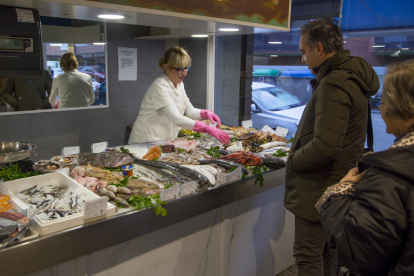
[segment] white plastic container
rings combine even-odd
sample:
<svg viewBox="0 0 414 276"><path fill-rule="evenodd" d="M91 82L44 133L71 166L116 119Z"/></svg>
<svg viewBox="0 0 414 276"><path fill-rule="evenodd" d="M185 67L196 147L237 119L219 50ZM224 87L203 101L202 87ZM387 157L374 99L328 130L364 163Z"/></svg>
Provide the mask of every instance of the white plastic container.
<svg viewBox="0 0 414 276"><path fill-rule="evenodd" d="M58 182L60 185L75 188L83 188L90 197L94 198L99 198L99 196L90 191L68 176L58 172L57 173L53 173L15 180L2 183L6 189L4 192L10 196L17 206L23 209L27 209L29 207L25 203L16 197L15 195L35 185L42 187ZM41 235L45 235L61 231L67 229L79 226L97 219L104 219L104 216L94 219L84 220L83 212L50 221L44 221L36 216L30 225L31 229L35 231ZM115 206L107 202L107 211L106 218L115 215Z"/></svg>

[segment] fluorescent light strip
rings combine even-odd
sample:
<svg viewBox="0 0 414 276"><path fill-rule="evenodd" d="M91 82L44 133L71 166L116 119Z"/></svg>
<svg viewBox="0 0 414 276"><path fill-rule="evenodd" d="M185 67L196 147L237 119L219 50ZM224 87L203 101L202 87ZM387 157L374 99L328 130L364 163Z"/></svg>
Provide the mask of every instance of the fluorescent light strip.
<svg viewBox="0 0 414 276"><path fill-rule="evenodd" d="M240 30L237 28L220 28L219 31L228 32L236 32Z"/></svg>
<svg viewBox="0 0 414 276"><path fill-rule="evenodd" d="M376 48L383 48L386 46L384 45L374 45L371 47Z"/></svg>
<svg viewBox="0 0 414 276"><path fill-rule="evenodd" d="M62 44L50 44L50 46L62 47L64 45Z"/></svg>
<svg viewBox="0 0 414 276"><path fill-rule="evenodd" d="M93 45L104 45L107 43L101 42L97 42L93 43Z"/></svg>
<svg viewBox="0 0 414 276"><path fill-rule="evenodd" d="M282 42L267 42L270 44L282 44Z"/></svg>
<svg viewBox="0 0 414 276"><path fill-rule="evenodd" d="M206 34L196 34L194 35L190 35L193 37L199 38L208 37L208 35Z"/></svg>
<svg viewBox="0 0 414 276"><path fill-rule="evenodd" d="M278 55L270 55L270 57L278 57Z"/></svg>
<svg viewBox="0 0 414 276"><path fill-rule="evenodd" d="M409 50L409 48L401 48L401 50Z"/></svg>
<svg viewBox="0 0 414 276"><path fill-rule="evenodd" d="M99 14L98 17L102 19L111 19L115 20L124 19L125 17L124 15L110 14Z"/></svg>

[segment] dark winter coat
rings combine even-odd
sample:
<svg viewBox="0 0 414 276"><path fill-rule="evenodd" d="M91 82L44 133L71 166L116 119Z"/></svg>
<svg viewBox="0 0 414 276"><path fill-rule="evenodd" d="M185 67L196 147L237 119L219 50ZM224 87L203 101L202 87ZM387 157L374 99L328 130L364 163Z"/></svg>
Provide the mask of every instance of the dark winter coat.
<svg viewBox="0 0 414 276"><path fill-rule="evenodd" d="M371 275L379 276L388 275L410 276L414 275L414 171L413 167L414 161L414 133L411 133L400 146L376 153L367 155L363 158L363 163L369 167L361 180L357 185L355 195L334 195L321 206L321 219L330 247L336 249L336 256L339 266L346 266L358 274L366 276Z"/></svg>
<svg viewBox="0 0 414 276"><path fill-rule="evenodd" d="M315 79L311 83L313 87L313 94L305 109L292 145L290 154L288 158L286 173L285 207L296 216L313 221L319 221L319 214L314 206L327 187L336 183L356 164L357 159L361 157L363 153L366 134L368 115L368 105L367 98L375 94L379 88L379 82L378 77L374 70L364 59L357 57L351 57L348 49L334 55L324 62L318 71Z"/></svg>

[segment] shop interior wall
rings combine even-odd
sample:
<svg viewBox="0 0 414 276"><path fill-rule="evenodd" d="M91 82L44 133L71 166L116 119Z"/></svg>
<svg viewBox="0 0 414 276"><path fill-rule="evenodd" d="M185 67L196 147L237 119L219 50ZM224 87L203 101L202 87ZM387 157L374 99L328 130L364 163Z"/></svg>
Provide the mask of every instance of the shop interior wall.
<svg viewBox="0 0 414 276"><path fill-rule="evenodd" d="M223 124L231 126L237 126L239 123L239 109L240 87L241 50L242 36L235 35L233 36L228 36L216 37L216 51L215 84L215 113L220 117Z"/></svg>
<svg viewBox="0 0 414 276"><path fill-rule="evenodd" d="M92 143L108 141L109 146L123 145L129 134L125 126L133 124L138 114L140 105L146 91L154 79L163 73L158 66L158 60L165 53L166 40L137 40L133 37L150 35L150 27L112 23L107 23L107 67L109 102L109 108L96 108L67 111L30 113L26 114L6 115L0 116L0 141L11 141L30 142L37 145L37 155L31 159L36 160L47 159L60 154L63 147L72 146L81 146L81 152L90 152ZM186 90L197 92L189 96L195 106L203 108L205 104L206 71L202 65L206 68L206 58L201 53L193 56L193 65L198 64L194 70L194 76L186 79ZM117 47L129 47L138 49L138 72L137 81L118 81L117 52ZM197 41L183 40L182 42L191 53L201 52L203 47L206 49L206 41Z"/></svg>

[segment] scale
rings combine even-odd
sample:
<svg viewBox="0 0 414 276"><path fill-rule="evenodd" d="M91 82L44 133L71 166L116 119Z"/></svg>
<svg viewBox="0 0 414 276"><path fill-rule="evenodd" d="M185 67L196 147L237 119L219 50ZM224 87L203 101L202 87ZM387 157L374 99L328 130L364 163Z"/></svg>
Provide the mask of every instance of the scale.
<svg viewBox="0 0 414 276"><path fill-rule="evenodd" d="M0 6L0 77L16 77L43 76L43 62L42 47L41 28L40 15L38 11L33 9L22 8L7 6Z"/></svg>

